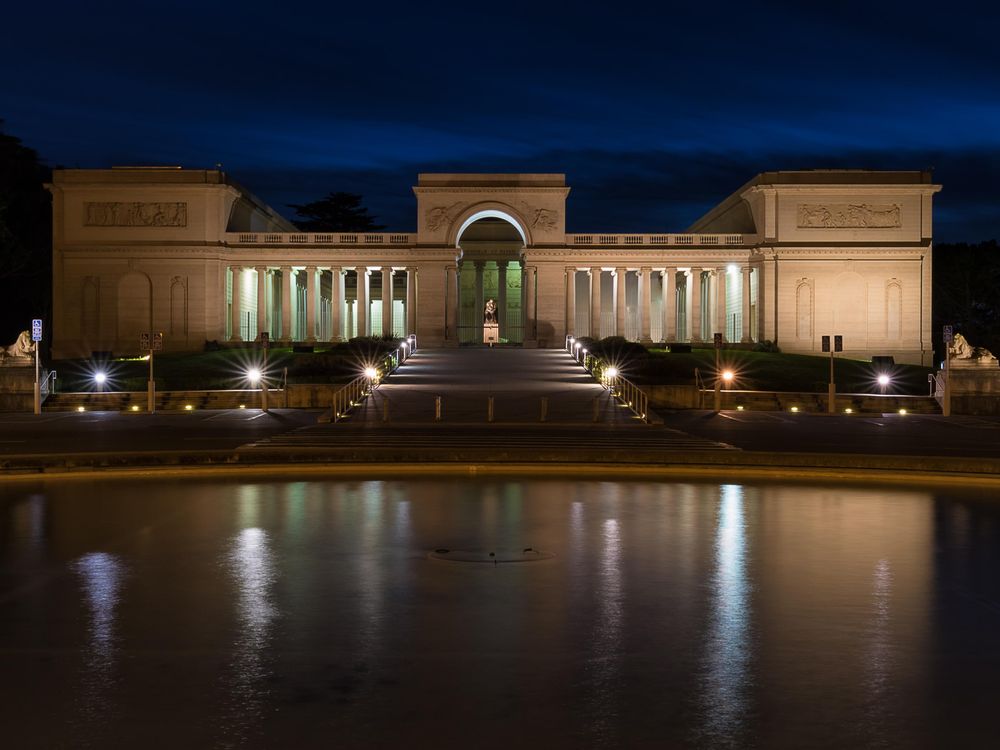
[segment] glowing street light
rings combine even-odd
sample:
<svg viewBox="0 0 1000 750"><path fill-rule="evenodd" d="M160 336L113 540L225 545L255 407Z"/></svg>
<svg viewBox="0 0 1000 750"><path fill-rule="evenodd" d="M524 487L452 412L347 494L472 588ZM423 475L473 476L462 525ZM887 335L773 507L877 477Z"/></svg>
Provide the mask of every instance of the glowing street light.
<svg viewBox="0 0 1000 750"><path fill-rule="evenodd" d="M93 378L95 383L99 387L97 388L102 390L107 381L107 375L103 371L99 371L94 374Z"/></svg>
<svg viewBox="0 0 1000 750"><path fill-rule="evenodd" d="M364 371L364 376L370 380L374 380L377 376L377 370L373 367L366 367Z"/></svg>
<svg viewBox="0 0 1000 750"><path fill-rule="evenodd" d="M883 392L884 392L891 382L891 379L889 375L885 373L880 373L877 378L877 382Z"/></svg>
<svg viewBox="0 0 1000 750"><path fill-rule="evenodd" d="M251 385L256 386L261 382L262 376L260 369L256 368L250 368L247 372L246 376Z"/></svg>
<svg viewBox="0 0 1000 750"><path fill-rule="evenodd" d="M729 370L725 370L722 374L722 378L728 385L732 382L735 376L733 371Z"/></svg>

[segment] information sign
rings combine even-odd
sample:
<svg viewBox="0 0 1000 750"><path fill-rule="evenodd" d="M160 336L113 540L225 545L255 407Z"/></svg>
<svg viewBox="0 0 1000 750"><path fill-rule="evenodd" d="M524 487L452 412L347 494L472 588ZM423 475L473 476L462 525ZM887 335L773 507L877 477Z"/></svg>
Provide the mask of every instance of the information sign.
<svg viewBox="0 0 1000 750"><path fill-rule="evenodd" d="M152 334L152 351L162 351L163 345L163 334L159 332Z"/></svg>
<svg viewBox="0 0 1000 750"><path fill-rule="evenodd" d="M36 342L40 342L42 339L43 323L41 319L32 319L32 341Z"/></svg>
<svg viewBox="0 0 1000 750"><path fill-rule="evenodd" d="M944 325L943 328L943 342L949 345L953 343L953 325Z"/></svg>
<svg viewBox="0 0 1000 750"><path fill-rule="evenodd" d="M140 350L147 351L151 349L150 342L150 335L147 331L143 333L140 333Z"/></svg>

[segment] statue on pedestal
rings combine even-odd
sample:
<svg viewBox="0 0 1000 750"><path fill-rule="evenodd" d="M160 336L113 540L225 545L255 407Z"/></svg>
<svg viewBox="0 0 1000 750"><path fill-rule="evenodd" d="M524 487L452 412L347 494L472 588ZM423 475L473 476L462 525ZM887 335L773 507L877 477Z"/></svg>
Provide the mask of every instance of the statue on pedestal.
<svg viewBox="0 0 1000 750"><path fill-rule="evenodd" d="M953 339L953 343L948 347L952 365L959 367L996 367L998 363L997 358L987 348L971 346L961 333L955 333Z"/></svg>
<svg viewBox="0 0 1000 750"><path fill-rule="evenodd" d="M498 325L497 306L495 300L491 298L486 301L484 312L484 342L491 346L499 341Z"/></svg>
<svg viewBox="0 0 1000 750"><path fill-rule="evenodd" d="M21 332L14 343L5 347L0 347L0 364L7 366L28 366L32 364L35 351L35 343L32 341L30 332L26 330Z"/></svg>

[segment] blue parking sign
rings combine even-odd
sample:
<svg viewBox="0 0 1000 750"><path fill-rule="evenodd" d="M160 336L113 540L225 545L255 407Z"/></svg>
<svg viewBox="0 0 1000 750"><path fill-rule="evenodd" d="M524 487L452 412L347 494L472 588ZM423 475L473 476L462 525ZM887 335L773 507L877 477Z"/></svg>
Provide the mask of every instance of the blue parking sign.
<svg viewBox="0 0 1000 750"><path fill-rule="evenodd" d="M32 341L36 342L40 342L42 338L43 323L41 319L32 319Z"/></svg>

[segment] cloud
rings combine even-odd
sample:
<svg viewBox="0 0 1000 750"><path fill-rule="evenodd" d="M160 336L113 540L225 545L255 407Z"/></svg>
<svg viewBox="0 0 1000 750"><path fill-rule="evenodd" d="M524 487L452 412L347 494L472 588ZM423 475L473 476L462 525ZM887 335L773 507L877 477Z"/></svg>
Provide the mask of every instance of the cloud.
<svg viewBox="0 0 1000 750"><path fill-rule="evenodd" d="M411 231L416 227L415 200L410 189L420 172L564 172L571 190L567 210L567 231L635 232L682 231L692 222L761 171L785 169L849 168L918 170L934 168L934 180L945 187L935 198L936 241L975 241L996 237L1000 223L1000 151L946 151L916 150L885 153L864 150L835 155L817 151L755 154L736 151L635 151L623 153L596 149L550 151L529 157L488 156L472 161L410 162L380 169L248 169L236 171L233 176L277 209L289 214L285 204L307 202L337 189L363 194L368 208L393 230Z"/></svg>

